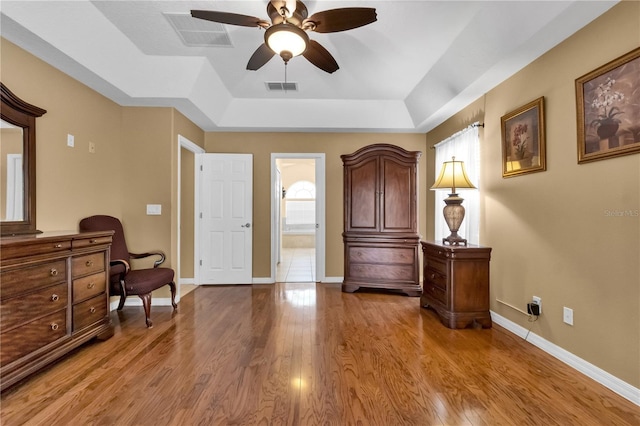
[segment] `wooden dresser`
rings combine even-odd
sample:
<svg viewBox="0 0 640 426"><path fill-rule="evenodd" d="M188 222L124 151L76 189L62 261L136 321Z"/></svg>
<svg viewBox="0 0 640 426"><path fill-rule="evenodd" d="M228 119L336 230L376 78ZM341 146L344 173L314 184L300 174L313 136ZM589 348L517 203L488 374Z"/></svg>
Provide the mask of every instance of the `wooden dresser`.
<svg viewBox="0 0 640 426"><path fill-rule="evenodd" d="M423 256L423 292L421 298L421 306L431 308L436 311L442 323L449 328L464 328L478 324L485 328L491 328L489 284L491 248L471 245L465 246L452 246L439 243L421 241Z"/></svg>
<svg viewBox="0 0 640 426"><path fill-rule="evenodd" d="M377 144L364 147L352 154L341 156L344 167L344 281L341 290L352 293L362 287L396 290L412 296L419 296L421 292L419 277L419 238L417 223L417 171L420 152L410 151L388 144Z"/></svg>
<svg viewBox="0 0 640 426"><path fill-rule="evenodd" d="M64 355L71 350L94 337L105 339L111 337L113 330L109 316L108 273L110 257L110 249L113 231L90 233L46 233L35 236L6 237L0 238L0 389L3 390L25 377Z"/></svg>

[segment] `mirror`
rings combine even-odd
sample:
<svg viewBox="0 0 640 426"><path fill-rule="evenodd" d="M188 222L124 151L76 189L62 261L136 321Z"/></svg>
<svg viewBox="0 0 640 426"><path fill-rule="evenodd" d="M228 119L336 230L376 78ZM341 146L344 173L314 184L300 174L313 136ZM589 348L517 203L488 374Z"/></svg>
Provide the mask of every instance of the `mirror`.
<svg viewBox="0 0 640 426"><path fill-rule="evenodd" d="M36 118L42 116L46 111L23 101L11 92L4 84L0 82L1 97L0 110L1 121L0 126L0 228L2 235L36 234L40 232L35 229L36 221L35 155L36 133Z"/></svg>

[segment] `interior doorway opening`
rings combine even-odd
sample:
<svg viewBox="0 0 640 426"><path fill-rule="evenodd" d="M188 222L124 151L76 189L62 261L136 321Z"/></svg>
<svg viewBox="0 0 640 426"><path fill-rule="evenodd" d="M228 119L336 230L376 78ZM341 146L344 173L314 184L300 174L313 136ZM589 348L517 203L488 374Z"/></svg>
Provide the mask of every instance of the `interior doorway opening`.
<svg viewBox="0 0 640 426"><path fill-rule="evenodd" d="M315 282L324 280L324 154L272 154L272 175L273 179L272 214L273 223L272 230L272 277L277 282Z"/></svg>

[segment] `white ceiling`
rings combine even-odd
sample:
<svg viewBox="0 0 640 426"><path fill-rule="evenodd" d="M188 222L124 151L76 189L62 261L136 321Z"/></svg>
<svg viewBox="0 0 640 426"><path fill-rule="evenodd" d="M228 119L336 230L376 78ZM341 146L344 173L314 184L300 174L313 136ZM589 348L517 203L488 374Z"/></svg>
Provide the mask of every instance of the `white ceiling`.
<svg viewBox="0 0 640 426"><path fill-rule="evenodd" d="M316 68L302 57L293 58L287 68L287 80L299 84L298 92L268 92L264 82L284 81L286 67L277 55L258 71L246 71L246 63L263 40L263 29L225 25L232 47L196 47L184 45L165 14L170 13L188 14L191 9L215 10L249 15L268 20L266 1L132 1L122 0L100 1L18 1L0 0L2 36L118 103L127 106L173 106L206 131L325 131L348 132L427 132L612 7L618 1L429 1L415 0L393 1L338 1L310 0L305 2L310 14L329 9L345 7L375 7L378 15L378 22L356 29L331 34L310 33L310 38L317 41L333 54L341 69L330 75Z"/></svg>

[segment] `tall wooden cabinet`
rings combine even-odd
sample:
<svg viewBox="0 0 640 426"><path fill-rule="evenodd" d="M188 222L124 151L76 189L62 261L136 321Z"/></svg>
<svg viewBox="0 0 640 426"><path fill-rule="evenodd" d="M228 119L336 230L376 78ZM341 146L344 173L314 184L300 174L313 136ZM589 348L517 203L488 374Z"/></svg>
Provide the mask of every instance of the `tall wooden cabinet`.
<svg viewBox="0 0 640 426"><path fill-rule="evenodd" d="M344 281L341 290L352 293L362 287L395 290L414 296L422 294L419 279L419 244L417 202L418 195L417 180L418 160L422 152L405 150L399 147L387 144L377 144L364 147L352 154L341 156L344 167Z"/></svg>
<svg viewBox="0 0 640 426"><path fill-rule="evenodd" d="M64 355L81 344L95 337L103 339L111 337L113 330L109 315L108 272L113 231L86 233L45 233L34 236L10 237L0 239L0 390L8 387Z"/></svg>

